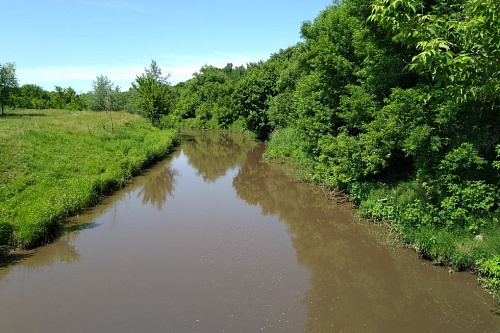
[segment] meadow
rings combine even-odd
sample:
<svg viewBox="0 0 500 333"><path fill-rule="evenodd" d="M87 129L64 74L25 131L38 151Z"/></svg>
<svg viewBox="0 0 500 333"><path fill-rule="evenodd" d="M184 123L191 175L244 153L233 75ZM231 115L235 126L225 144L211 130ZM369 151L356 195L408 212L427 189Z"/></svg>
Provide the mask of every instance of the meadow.
<svg viewBox="0 0 500 333"><path fill-rule="evenodd" d="M125 185L130 178L137 174L145 167L165 156L176 143L178 135L177 130L153 128L147 120L138 115L125 112L102 112L51 110L15 110L0 118L0 252L6 252L14 248L30 248L50 241L56 234L65 218L77 213L87 207L98 204L102 197Z"/></svg>

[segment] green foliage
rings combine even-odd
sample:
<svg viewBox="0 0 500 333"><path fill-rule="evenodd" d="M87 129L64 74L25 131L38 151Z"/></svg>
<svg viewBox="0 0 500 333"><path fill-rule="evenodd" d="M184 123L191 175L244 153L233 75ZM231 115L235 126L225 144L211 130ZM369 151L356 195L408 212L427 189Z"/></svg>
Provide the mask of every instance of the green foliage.
<svg viewBox="0 0 500 333"><path fill-rule="evenodd" d="M11 90L17 87L18 82L15 71L15 64L8 62L9 63L0 64L0 95L1 115L4 115L4 106L8 104L10 98L10 94Z"/></svg>
<svg viewBox="0 0 500 333"><path fill-rule="evenodd" d="M294 126L298 129L300 137L305 143L305 147L308 152L314 152L317 148L319 140L322 136L328 134L335 128L332 124L334 121L334 109L323 103L326 98L326 86L321 80L321 74L317 72L313 73L303 78L298 84L295 94L297 102L297 107L293 116Z"/></svg>
<svg viewBox="0 0 500 333"><path fill-rule="evenodd" d="M374 95L367 92L365 86L350 85L346 85L347 95L340 96L340 101L338 111L339 116L345 124L344 127L350 135L355 135L366 130L366 124L373 120L378 106Z"/></svg>
<svg viewBox="0 0 500 333"><path fill-rule="evenodd" d="M16 92L12 94L13 103L17 108L32 109L46 109L49 105L49 93L40 87L36 85L32 84L27 84L20 87Z"/></svg>
<svg viewBox="0 0 500 333"><path fill-rule="evenodd" d="M270 66L257 66L249 70L246 76L241 80L236 85L233 97L235 112L238 116L244 119L246 124L246 128L251 131L256 133L260 138L266 138L270 132L271 129L267 115L267 110L269 107L270 99L274 94L273 90L275 85L276 78L276 74Z"/></svg>
<svg viewBox="0 0 500 333"><path fill-rule="evenodd" d="M49 92L49 101L47 106L54 109L80 110L84 109L86 105L86 101L83 100L82 96L79 96L74 89L70 87L66 88L55 86L55 91Z"/></svg>
<svg viewBox="0 0 500 333"><path fill-rule="evenodd" d="M176 132L163 130L151 126L139 116L123 112L115 112L114 119L116 127L113 133L107 127L107 114L92 112L65 113L55 110L44 111L16 112L7 117L3 117L0 122L0 132L5 136L0 149L0 220L1 246L17 245L27 247L47 242L54 234L60 222L65 218L90 205L96 204L102 196L126 184L127 180L148 164L159 159L166 154L176 139ZM13 239L8 238L12 231Z"/></svg>
<svg viewBox="0 0 500 333"><path fill-rule="evenodd" d="M488 219L499 202L499 196L496 187L492 184L488 184L481 178L483 169L488 164L486 160L478 155L478 151L469 143L464 143L457 148L449 152L437 167L436 177L429 184L433 196L438 203L439 213L438 215L442 224L448 228L455 228L459 227L472 233L478 233L485 224L485 219Z"/></svg>
<svg viewBox="0 0 500 333"><path fill-rule="evenodd" d="M486 285L489 289L493 291L497 294L500 294L500 255L497 255L492 258L487 260L479 260L477 264L478 266L479 280Z"/></svg>
<svg viewBox="0 0 500 333"><path fill-rule="evenodd" d="M272 55L268 60L237 68L228 65L223 69L205 66L190 80L176 86L176 104L171 119L186 125L204 128L225 128L250 131L261 139L270 138L266 158L300 165L297 178L347 191L364 216L383 222L400 233L403 240L416 246L423 256L456 269L473 268L478 259L489 259L500 252L500 235L498 225L500 173L499 62L499 3L492 0L456 0L434 1L412 0L345 0L325 9L311 22L305 22L300 30L304 41ZM485 241L474 242L475 235L480 235Z"/></svg>
<svg viewBox="0 0 500 333"><path fill-rule="evenodd" d="M175 102L169 120L175 123L179 123L183 126L201 128L215 128L230 129L239 118L234 106L235 102L233 98L235 86L238 81L242 79L246 71L244 67L235 67L230 63L223 68L217 68L213 66L203 66L198 72L194 74L191 80L179 84L174 87Z"/></svg>
<svg viewBox="0 0 500 333"><path fill-rule="evenodd" d="M315 179L324 181L325 185L342 188L350 183L361 179L363 173L362 148L362 144L357 138L350 136L345 133L341 133L336 136L328 135L321 138L319 144L321 148L321 154L319 157L315 172Z"/></svg>
<svg viewBox="0 0 500 333"><path fill-rule="evenodd" d="M9 250L12 245L13 241L14 236L13 238L14 229L11 224L5 223L1 223L0 221L0 257L4 256Z"/></svg>
<svg viewBox="0 0 500 333"><path fill-rule="evenodd" d="M498 61L500 54L500 19L498 13L500 9L500 2L493 0L482 0L460 1L445 11L446 5L442 4L433 8L427 8L422 0L378 0L373 6L373 13L369 19L379 22L385 27L392 29L395 33L395 39L416 47L419 52L413 57L410 68L419 72L430 74L438 88L443 86L445 95L457 101L480 100L488 101L489 105L494 105L494 100L500 97L500 65Z"/></svg>
<svg viewBox="0 0 500 333"><path fill-rule="evenodd" d="M11 90L10 95L12 107L26 109L49 109L82 110L87 107L87 102L85 96L77 94L75 90L71 87L63 88L55 85L55 90L49 92L38 86L33 84L25 84L19 88Z"/></svg>
<svg viewBox="0 0 500 333"><path fill-rule="evenodd" d="M133 87L137 92L135 104L140 114L149 119L152 125L159 125L159 121L162 115L167 115L170 111L171 105L170 86L169 88L168 77L162 77L161 70L154 60L151 61L150 67L145 69L145 73L140 76L137 76Z"/></svg>
<svg viewBox="0 0 500 333"><path fill-rule="evenodd" d="M298 136L296 130L292 128L282 128L284 129L279 129L272 133L264 156L268 159L279 162L285 162L290 163L300 169L312 170L315 163L312 157L304 152L303 143Z"/></svg>
<svg viewBox="0 0 500 333"><path fill-rule="evenodd" d="M124 101L121 95L119 87L114 85L106 76L102 75L97 77L95 81L93 81L92 86L92 91L88 94L87 98L88 108L94 111L116 111L124 109Z"/></svg>
<svg viewBox="0 0 500 333"><path fill-rule="evenodd" d="M422 227L412 232L412 243L414 243L420 253L424 258L432 260L435 264L444 265L449 265L452 261L451 256L456 252L455 239L453 234L432 226L427 227Z"/></svg>
<svg viewBox="0 0 500 333"><path fill-rule="evenodd" d="M496 149L497 155L497 160L496 160L492 163L494 168L495 168L500 171L500 145L497 145Z"/></svg>

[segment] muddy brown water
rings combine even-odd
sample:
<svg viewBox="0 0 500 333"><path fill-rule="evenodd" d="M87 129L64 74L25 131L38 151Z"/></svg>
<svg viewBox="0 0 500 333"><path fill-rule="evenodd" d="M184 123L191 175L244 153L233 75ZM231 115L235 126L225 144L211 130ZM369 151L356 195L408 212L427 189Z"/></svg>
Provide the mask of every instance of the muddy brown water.
<svg viewBox="0 0 500 333"><path fill-rule="evenodd" d="M262 161L263 145L250 143L244 136L208 132L186 135L182 145L165 161L153 167L95 209L70 220L66 232L53 244L13 256L9 263L0 264L0 332L402 332L495 332L500 329L500 317L493 314L496 301L477 284L476 277L468 273L451 273L419 259L413 251L388 245L385 231L372 224L360 221L349 205L337 205L326 199L321 189L307 184L297 184L283 166Z"/></svg>

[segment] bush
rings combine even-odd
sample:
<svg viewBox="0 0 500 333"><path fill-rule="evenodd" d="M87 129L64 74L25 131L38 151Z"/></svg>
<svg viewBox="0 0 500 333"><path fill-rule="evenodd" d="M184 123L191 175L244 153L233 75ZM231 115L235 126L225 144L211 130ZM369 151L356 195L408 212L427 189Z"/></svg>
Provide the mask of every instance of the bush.
<svg viewBox="0 0 500 333"><path fill-rule="evenodd" d="M479 260L477 263L478 268L479 280L486 285L486 287L498 295L500 295L500 255L497 255L492 258L487 260Z"/></svg>

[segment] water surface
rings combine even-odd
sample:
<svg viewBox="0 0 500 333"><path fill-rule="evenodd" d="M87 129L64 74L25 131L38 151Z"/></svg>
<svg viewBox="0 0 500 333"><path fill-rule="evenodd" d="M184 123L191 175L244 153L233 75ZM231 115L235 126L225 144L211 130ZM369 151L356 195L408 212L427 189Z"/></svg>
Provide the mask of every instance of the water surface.
<svg viewBox="0 0 500 333"><path fill-rule="evenodd" d="M453 274L419 259L413 251L388 246L386 233L374 225L358 220L349 205L336 205L327 199L321 189L312 185L295 183L285 167L262 161L263 145L251 143L245 136L206 132L186 136L182 145L165 161L150 169L124 189L105 200L104 204L68 221L68 231L53 244L11 258L11 262L0 264L0 319L2 332L130 332L147 331L170 332L494 332L500 328L500 317L493 315L494 300L478 286L475 276L468 273Z"/></svg>

